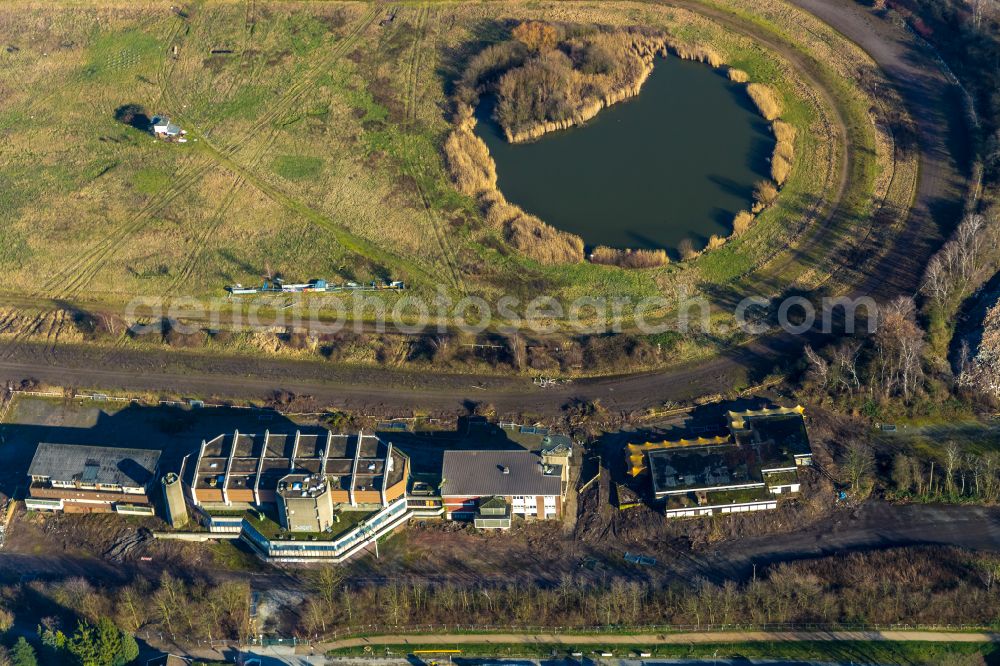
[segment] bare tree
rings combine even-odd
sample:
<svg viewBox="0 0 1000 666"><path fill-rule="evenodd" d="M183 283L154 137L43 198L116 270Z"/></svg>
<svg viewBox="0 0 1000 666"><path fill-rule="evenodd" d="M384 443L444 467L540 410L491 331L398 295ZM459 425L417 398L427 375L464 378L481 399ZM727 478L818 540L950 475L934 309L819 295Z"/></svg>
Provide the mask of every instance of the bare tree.
<svg viewBox="0 0 1000 666"><path fill-rule="evenodd" d="M804 349L804 353L809 364L810 370L810 374L821 388L825 389L829 381L830 369L828 362L817 354L810 345L806 345Z"/></svg>
<svg viewBox="0 0 1000 666"><path fill-rule="evenodd" d="M946 491L949 495L953 495L955 490L954 477L956 469L960 463L961 455L960 447L954 442L948 442L944 449L945 469L945 485Z"/></svg>
<svg viewBox="0 0 1000 666"><path fill-rule="evenodd" d="M858 494L864 494L867 490L873 474L875 461L872 449L867 443L855 440L848 445L845 455L843 466L849 482L853 491Z"/></svg>
<svg viewBox="0 0 1000 666"><path fill-rule="evenodd" d="M862 340L850 339L844 341L833 349L833 362L837 369L837 381L849 393L853 395L856 391L860 390L861 384L858 372L858 366L861 353L864 347Z"/></svg>
<svg viewBox="0 0 1000 666"><path fill-rule="evenodd" d="M916 306L911 297L900 297L885 306L875 340L878 359L877 376L885 396L900 395L907 400L911 398L923 376L922 356L925 345L924 334L915 321Z"/></svg>
<svg viewBox="0 0 1000 666"><path fill-rule="evenodd" d="M912 488L914 483L913 468L913 462L910 457L902 453L897 453L893 460L892 479L898 490L905 492L909 492Z"/></svg>

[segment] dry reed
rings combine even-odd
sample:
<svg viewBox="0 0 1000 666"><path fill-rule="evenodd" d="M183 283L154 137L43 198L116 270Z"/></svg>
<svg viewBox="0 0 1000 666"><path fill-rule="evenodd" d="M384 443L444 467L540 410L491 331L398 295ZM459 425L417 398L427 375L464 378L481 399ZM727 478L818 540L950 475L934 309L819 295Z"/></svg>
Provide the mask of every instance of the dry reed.
<svg viewBox="0 0 1000 666"><path fill-rule="evenodd" d="M496 177L495 164L485 143L465 127L457 127L446 139L444 149L450 174L459 190L465 194L475 196L483 192L496 189Z"/></svg>
<svg viewBox="0 0 1000 666"><path fill-rule="evenodd" d="M687 261L691 260L699 256L699 252L695 250L693 242L689 239L683 239L678 246L678 251L682 260Z"/></svg>
<svg viewBox="0 0 1000 666"><path fill-rule="evenodd" d="M667 42L669 49L682 59L698 61L707 63L714 67L719 67L725 63L720 54L710 47L701 44L680 42L668 39Z"/></svg>
<svg viewBox="0 0 1000 666"><path fill-rule="evenodd" d="M749 75L745 71L730 67L727 72L729 80L739 83L746 83L749 79Z"/></svg>
<svg viewBox="0 0 1000 666"><path fill-rule="evenodd" d="M651 268L665 265L669 262L669 258L664 250L619 249L603 246L599 246L591 252L590 261L595 264L610 265L632 269Z"/></svg>
<svg viewBox="0 0 1000 666"><path fill-rule="evenodd" d="M761 180L756 184L753 196L755 201L754 210L758 212L774 203L778 195L778 190L774 183L768 180Z"/></svg>
<svg viewBox="0 0 1000 666"><path fill-rule="evenodd" d="M775 120L772 124L772 130L778 142L793 143L796 137L797 131L794 126L781 120Z"/></svg>
<svg viewBox="0 0 1000 666"><path fill-rule="evenodd" d="M725 238L718 235L713 234L709 239L707 246L706 246L708 250L715 250L721 248L725 244L726 240Z"/></svg>
<svg viewBox="0 0 1000 666"><path fill-rule="evenodd" d="M782 106L775 91L769 86L757 83L749 83L746 88L749 95L760 112L767 120L772 121L778 118L783 111Z"/></svg>
<svg viewBox="0 0 1000 666"><path fill-rule="evenodd" d="M791 161L781 155L776 151L771 161L771 177L778 186L783 185L787 178L791 170Z"/></svg>
<svg viewBox="0 0 1000 666"><path fill-rule="evenodd" d="M548 225L535 216L523 214L506 223L506 238L509 243L524 254L544 264L577 263L582 262L584 245L582 239L576 235L558 230Z"/></svg>

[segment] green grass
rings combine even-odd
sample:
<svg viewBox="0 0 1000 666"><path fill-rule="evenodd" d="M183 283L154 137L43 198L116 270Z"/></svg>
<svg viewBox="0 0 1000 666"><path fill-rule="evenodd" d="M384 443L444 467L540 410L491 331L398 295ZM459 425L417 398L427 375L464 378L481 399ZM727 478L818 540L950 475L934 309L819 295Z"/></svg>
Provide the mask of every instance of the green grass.
<svg viewBox="0 0 1000 666"><path fill-rule="evenodd" d="M140 193L149 195L154 194L164 189L170 183L172 179L170 174L160 169L152 167L148 167L136 171L132 177L131 182L132 187Z"/></svg>
<svg viewBox="0 0 1000 666"><path fill-rule="evenodd" d="M282 155L274 159L273 166L274 171L280 176L288 180L298 180L313 179L320 175L324 166L324 162L321 158L304 156L288 155Z"/></svg>
<svg viewBox="0 0 1000 666"><path fill-rule="evenodd" d="M442 54L476 36L493 10L460 3L435 5L420 30L417 8L404 4L393 26L378 27L377 20L353 41L349 34L369 8L348 6L345 26L326 20L326 5L273 9L248 32L242 7L208 2L183 20L171 13L122 8L111 21L74 6L51 6L9 15L26 40L17 56L0 51L0 80L13 94L0 103L0 126L9 129L0 168L0 205L10 217L0 249L0 264L12 292L38 288L37 275L94 274L78 291L104 303L124 303L136 295L219 296L224 284L256 282L268 270L295 279L366 280L384 276L407 280L419 295L446 281L453 295L465 292L492 298L509 293L527 300L543 293L568 301L581 296L643 298L672 293L676 284L724 283L746 272L781 242L793 216L781 205L766 213L747 237L688 265L633 271L593 265L541 266L506 248L497 230L485 228L474 201L456 192L445 172L440 146L448 130ZM820 194L808 156L815 151L808 129L817 112L785 77L774 57L749 40L733 38L707 21L678 27L677 35L721 43L731 62L782 91L787 119L799 128L798 166L784 192L789 206ZM142 103L149 113L169 113L190 132L191 144L165 144L113 121L113 109L124 103ZM603 21L606 12L621 23L665 19L667 12L645 5L587 7L566 3L585 20ZM858 203L871 177L862 169L852 175ZM50 57L28 44L44 37L53 39ZM97 255L93 248L121 231L125 237ZM298 98L282 101L281 92L304 82ZM859 222L864 212L859 203L849 217ZM220 48L234 52L215 59L209 53ZM173 43L179 47L177 60L169 56ZM274 116L258 127L262 113Z"/></svg>
<svg viewBox="0 0 1000 666"><path fill-rule="evenodd" d="M257 572L266 569L266 565L257 557L250 552L236 539L220 539L214 541L210 541L207 545L211 553L213 563L228 570L239 571Z"/></svg>
<svg viewBox="0 0 1000 666"><path fill-rule="evenodd" d="M246 518L253 527L264 536L272 540L282 535L286 538L290 535L301 541L307 540L328 541L335 539L376 513L369 511L343 511L338 514L339 522L335 522L330 532L289 532L283 529L272 517L264 514L262 518L251 512L247 513Z"/></svg>

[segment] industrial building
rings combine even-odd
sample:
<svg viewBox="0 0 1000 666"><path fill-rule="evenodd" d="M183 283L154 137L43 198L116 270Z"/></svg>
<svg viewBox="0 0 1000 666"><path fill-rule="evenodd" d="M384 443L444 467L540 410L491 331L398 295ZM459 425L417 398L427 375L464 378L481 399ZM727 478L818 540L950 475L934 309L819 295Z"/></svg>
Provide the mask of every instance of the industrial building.
<svg viewBox="0 0 1000 666"><path fill-rule="evenodd" d="M549 463L533 451L522 450L461 451L448 449L443 456L441 495L447 519L472 521L479 527L509 528L512 514L528 519L553 519L561 517L566 489L565 465Z"/></svg>
<svg viewBox="0 0 1000 666"><path fill-rule="evenodd" d="M728 413L728 435L627 445L626 460L631 477L649 476L653 498L663 501L666 517L682 517L749 512L776 508L778 497L801 492L800 467L812 465L812 456L804 421L804 408L799 406L792 408L777 408Z"/></svg>
<svg viewBox="0 0 1000 666"><path fill-rule="evenodd" d="M87 445L39 443L29 468L30 486L25 502L27 509L83 513L96 512L111 512L140 515L151 515L153 510L148 491L157 476L160 451Z"/></svg>

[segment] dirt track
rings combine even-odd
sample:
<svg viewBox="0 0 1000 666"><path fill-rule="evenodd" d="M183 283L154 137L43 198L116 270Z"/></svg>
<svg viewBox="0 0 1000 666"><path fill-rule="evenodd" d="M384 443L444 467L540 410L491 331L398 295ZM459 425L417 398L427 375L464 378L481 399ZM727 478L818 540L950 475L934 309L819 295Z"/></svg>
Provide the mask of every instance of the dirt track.
<svg viewBox="0 0 1000 666"><path fill-rule="evenodd" d="M415 410L462 411L468 401L488 402L504 413L525 413L541 417L559 415L567 403L574 399L589 400L598 399L612 412L629 411L662 404L666 400L682 401L729 388L741 378L743 368L752 366L758 356L775 354L776 350L759 347L742 349L713 361L675 369L667 376L656 373L583 380L547 389L538 388L527 378L480 375L446 375L266 358L213 357L174 351L152 352L117 350L110 356L98 349L60 347L52 350L40 345L20 344L9 358L0 359L0 377L16 381L30 377L51 385L139 392L160 392L201 397L260 399L269 397L276 388L314 397L318 404L378 415L409 415Z"/></svg>
<svg viewBox="0 0 1000 666"><path fill-rule="evenodd" d="M599 400L612 411L626 411L728 390L734 385L748 385L768 373L783 358L797 354L804 339L776 336L730 351L713 360L651 374L586 380L543 391L524 379L486 376L422 375L382 369L351 369L320 363L291 362L274 359L208 358L179 353L119 351L109 356L99 351L60 347L52 350L24 343L8 348L0 364L0 377L17 381L32 376L52 384L226 397L262 397L279 388L313 396L321 403L360 410L409 412L415 409L457 410L468 400L492 403L502 412L558 413L571 399ZM879 265L854 292L884 298L915 291L925 262L958 219L967 183L960 148L967 143L965 127L954 126L959 89L947 79L937 62L902 29L876 17L849 0L792 0L796 4L820 17L868 51L898 88L920 132L921 170L916 201L905 229ZM717 15L721 10L705 9Z"/></svg>
<svg viewBox="0 0 1000 666"><path fill-rule="evenodd" d="M873 15L869 10L852 0L788 0L793 4L811 13L856 43L872 57L897 89L917 127L920 149L920 173L916 196L905 229L896 240L894 247L856 291L884 298L915 291L928 259L959 221L968 189L969 131L965 124L961 89L948 78L933 54L921 47L907 31Z"/></svg>

